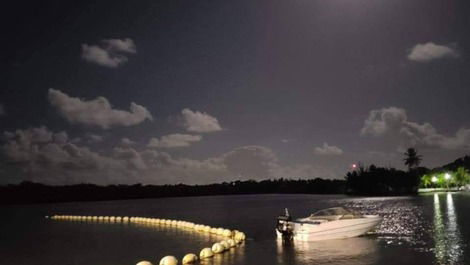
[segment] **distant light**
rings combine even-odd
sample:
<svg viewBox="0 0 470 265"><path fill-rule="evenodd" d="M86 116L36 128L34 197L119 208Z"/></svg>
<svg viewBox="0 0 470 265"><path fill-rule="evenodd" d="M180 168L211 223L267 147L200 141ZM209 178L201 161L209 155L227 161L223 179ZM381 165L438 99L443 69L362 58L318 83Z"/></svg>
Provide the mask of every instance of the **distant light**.
<svg viewBox="0 0 470 265"><path fill-rule="evenodd" d="M352 168L354 169L358 167L357 166L356 164L352 164Z"/></svg>
<svg viewBox="0 0 470 265"><path fill-rule="evenodd" d="M433 183L437 182L438 180L439 179L435 176L433 176L431 180Z"/></svg>
<svg viewBox="0 0 470 265"><path fill-rule="evenodd" d="M446 180L448 180L452 177L451 176L449 173L445 173L445 176L444 176Z"/></svg>

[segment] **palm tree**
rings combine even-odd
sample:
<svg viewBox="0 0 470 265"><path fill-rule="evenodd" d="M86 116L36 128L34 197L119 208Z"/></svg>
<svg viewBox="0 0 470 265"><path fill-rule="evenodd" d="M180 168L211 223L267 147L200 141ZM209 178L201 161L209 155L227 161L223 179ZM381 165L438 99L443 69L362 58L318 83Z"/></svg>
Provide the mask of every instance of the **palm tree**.
<svg viewBox="0 0 470 265"><path fill-rule="evenodd" d="M466 168L462 167L458 167L455 173L455 181L458 186L464 186L470 183L470 174L469 172Z"/></svg>
<svg viewBox="0 0 470 265"><path fill-rule="evenodd" d="M413 148L408 148L406 152L404 153L405 157L403 160L404 161L406 166L408 166L409 171L410 170L414 167L419 166L420 163L422 159L422 156L417 154L417 150Z"/></svg>
<svg viewBox="0 0 470 265"><path fill-rule="evenodd" d="M432 179L431 175L427 174L426 174L421 177L421 184L424 188L428 188L432 183Z"/></svg>

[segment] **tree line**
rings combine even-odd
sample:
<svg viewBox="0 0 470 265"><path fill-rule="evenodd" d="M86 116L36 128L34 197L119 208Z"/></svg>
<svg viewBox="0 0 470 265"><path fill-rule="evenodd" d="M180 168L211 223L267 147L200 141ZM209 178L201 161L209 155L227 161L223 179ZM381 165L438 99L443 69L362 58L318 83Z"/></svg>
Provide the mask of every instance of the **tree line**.
<svg viewBox="0 0 470 265"><path fill-rule="evenodd" d="M177 197L190 196L220 195L239 194L283 193L328 194L337 194L344 193L345 185L345 181L338 179L323 179L319 178L311 179L289 179L281 178L258 181L253 180L241 181L225 182L217 184L199 185L187 185L183 184L169 185L144 185L140 184L130 185L114 185L102 186L91 184L85 184L58 186L53 186L30 182L23 182L17 185L12 185L0 186L0 203L4 204L17 203L36 203L80 201L117 200L145 198Z"/></svg>
<svg viewBox="0 0 470 265"><path fill-rule="evenodd" d="M346 174L346 193L353 195L375 195L379 196L394 195L413 195L418 193L419 188L453 188L465 186L470 184L470 157L466 156L458 159L452 163L437 168L431 169L419 166L422 160L422 156L418 154L417 150L413 148L408 148L404 154L403 163L408 167L407 171L392 168L378 167L374 165L366 166L360 165L355 169Z"/></svg>

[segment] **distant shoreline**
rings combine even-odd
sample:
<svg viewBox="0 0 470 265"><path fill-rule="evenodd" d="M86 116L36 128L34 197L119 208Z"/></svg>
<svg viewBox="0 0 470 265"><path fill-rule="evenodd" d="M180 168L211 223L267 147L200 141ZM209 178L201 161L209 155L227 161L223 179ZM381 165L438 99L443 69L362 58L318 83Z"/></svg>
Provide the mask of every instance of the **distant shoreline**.
<svg viewBox="0 0 470 265"><path fill-rule="evenodd" d="M245 181L223 182L225 183L202 185L187 185L183 184L171 185L143 185L139 184L131 185L116 185L102 186L91 184L81 184L62 186L51 186L38 183L28 182L23 182L17 185L12 185L0 186L0 205L15 204L50 203L98 201L139 199L178 197L203 196L230 195L267 194L344 194L346 181L337 179L324 179L316 178L314 179L301 179L297 180L283 179L256 181L251 180Z"/></svg>

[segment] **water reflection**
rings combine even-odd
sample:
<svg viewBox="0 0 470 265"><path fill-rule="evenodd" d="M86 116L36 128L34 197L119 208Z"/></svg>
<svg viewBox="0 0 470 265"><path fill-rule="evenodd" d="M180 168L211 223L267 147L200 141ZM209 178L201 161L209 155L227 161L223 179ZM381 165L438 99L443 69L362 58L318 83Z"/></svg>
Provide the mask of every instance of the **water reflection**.
<svg viewBox="0 0 470 265"><path fill-rule="evenodd" d="M436 192L434 195L434 236L435 248L434 250L436 259L439 264L461 264L463 252L462 244L462 240L457 220L457 216L454 204L452 193L447 193L446 198L446 222L444 222L443 210L441 209L441 205L439 196Z"/></svg>
<svg viewBox="0 0 470 265"><path fill-rule="evenodd" d="M281 240L277 240L278 263L283 264L368 264L376 262L378 257L377 249L378 249L376 240L366 237L359 237L355 238L309 242L299 241L287 244Z"/></svg>

